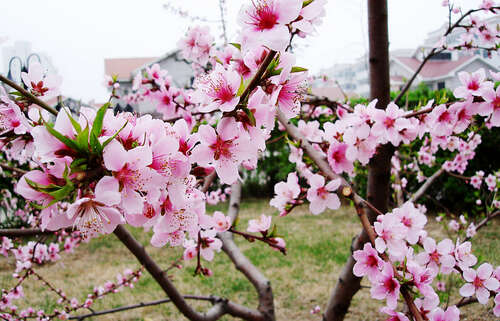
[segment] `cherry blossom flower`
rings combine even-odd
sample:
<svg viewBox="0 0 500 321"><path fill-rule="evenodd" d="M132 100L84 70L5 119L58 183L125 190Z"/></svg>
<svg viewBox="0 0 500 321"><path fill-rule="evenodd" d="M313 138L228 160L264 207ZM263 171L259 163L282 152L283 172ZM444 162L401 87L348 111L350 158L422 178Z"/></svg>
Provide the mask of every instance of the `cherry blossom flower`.
<svg viewBox="0 0 500 321"><path fill-rule="evenodd" d="M379 257L378 252L374 249L370 243L365 243L363 249L364 250L358 250L353 253L353 258L357 261L353 268L353 274L359 277L367 276L371 281L375 281L376 278L383 266L383 260Z"/></svg>
<svg viewBox="0 0 500 321"><path fill-rule="evenodd" d="M387 307L384 307L380 309L380 312L382 312L390 316L389 318L384 321L410 321L403 313L394 311L394 310Z"/></svg>
<svg viewBox="0 0 500 321"><path fill-rule="evenodd" d="M289 203L293 203L295 199L299 196L300 192L300 186L298 183L298 175L294 172L288 174L286 182L281 182L277 183L274 187L274 191L276 195L270 200L270 205L277 208L281 211L283 211L286 204Z"/></svg>
<svg viewBox="0 0 500 321"><path fill-rule="evenodd" d="M225 216L222 212L218 211L215 211L213 215L214 227L217 232L223 232L228 230L231 226L231 219L229 216Z"/></svg>
<svg viewBox="0 0 500 321"><path fill-rule="evenodd" d="M253 219L248 221L249 227L248 225L247 231L253 233L260 233L258 232L264 233L268 231L271 225L271 220L272 220L271 216L267 216L263 214L258 218L260 219Z"/></svg>
<svg viewBox="0 0 500 321"><path fill-rule="evenodd" d="M447 274L451 273L452 268L454 267L456 262L453 256L454 247L452 241L449 239L445 239L441 241L436 245L436 241L432 238L428 237L423 241L424 252L419 253L416 257L417 262L420 264L428 267L432 270L436 272L440 271L442 273Z"/></svg>
<svg viewBox="0 0 500 321"><path fill-rule="evenodd" d="M196 162L202 166L213 166L215 169L222 183L227 184L233 184L239 176L238 171L239 164L251 157L251 150L249 150L251 144L247 136L243 135L239 131L232 118L223 118L219 123L217 127L217 131L209 125L201 125L198 132L200 144L194 147L190 159L192 162Z"/></svg>
<svg viewBox="0 0 500 321"><path fill-rule="evenodd" d="M455 306L449 306L446 311L440 308L436 308L430 315L430 321L459 321L460 319L460 313L459 309Z"/></svg>
<svg viewBox="0 0 500 321"><path fill-rule="evenodd" d="M462 85L462 86L456 88L453 93L455 97L460 98L468 98L472 96L481 96L483 91L493 88L493 83L485 80L486 77L484 69L480 69L475 72L470 73L463 71L458 73L458 76Z"/></svg>
<svg viewBox="0 0 500 321"><path fill-rule="evenodd" d="M308 190L307 194L307 198L310 203L310 212L316 215L322 213L327 207L334 210L339 208L341 204L339 198L336 194L332 193L337 190L341 183L340 179L333 180L325 185L325 181L324 177L318 174L315 174L308 178L308 181L311 187Z"/></svg>
<svg viewBox="0 0 500 321"><path fill-rule="evenodd" d="M332 169L335 173L339 174L343 172L350 173L353 171L353 163L346 156L346 152L348 145L344 143L340 143L337 141L331 141L327 154L328 161Z"/></svg>
<svg viewBox="0 0 500 321"><path fill-rule="evenodd" d="M103 177L96 185L94 197L84 197L79 199L68 207L67 213L67 217L74 222L74 226L83 234L84 238L91 237L104 233L108 234L114 231L117 225L125 223L124 218L116 208L112 207L120 202L121 196L118 190L118 182L110 177Z"/></svg>
<svg viewBox="0 0 500 321"><path fill-rule="evenodd" d="M302 8L302 0L257 0L248 5L243 7L240 11L238 20L243 28L242 33L245 34L247 42L251 44L262 44L275 51L284 51L289 42L290 34L287 25L297 18Z"/></svg>
<svg viewBox="0 0 500 321"><path fill-rule="evenodd" d="M459 291L463 297L469 297L475 294L480 304L487 304L490 295L490 291L495 291L500 287L500 283L497 279L492 276L493 270L492 266L488 263L484 263L476 270L470 268L464 269L463 274L464 279L468 282L461 287Z"/></svg>
<svg viewBox="0 0 500 321"><path fill-rule="evenodd" d="M387 250L392 256L400 257L404 255L406 251L406 245L401 241L405 238L408 228L402 224L400 218L393 213L389 213L384 215L379 215L376 222L374 224L374 229L378 236L375 240L375 247L380 254Z"/></svg>
<svg viewBox="0 0 500 321"><path fill-rule="evenodd" d="M59 88L63 79L59 76L55 75L45 75L44 69L42 65L38 62L30 62L29 67L28 73L24 72L21 73L21 77L24 83L33 95L40 97L44 100L46 100L56 96L59 94Z"/></svg>
<svg viewBox="0 0 500 321"><path fill-rule="evenodd" d="M378 300L387 299L387 307L391 309L395 309L397 305L397 301L399 296L400 285L398 281L395 277L393 268L390 263L384 262L381 272L375 277L375 281L370 291L371 297Z"/></svg>
<svg viewBox="0 0 500 321"><path fill-rule="evenodd" d="M227 112L234 110L239 102L240 98L236 95L241 83L241 77L236 71L224 69L221 65L217 64L214 70L204 78L199 79L195 85L198 90L194 92L192 99L196 102L201 103L199 110L203 112L209 112L218 109Z"/></svg>

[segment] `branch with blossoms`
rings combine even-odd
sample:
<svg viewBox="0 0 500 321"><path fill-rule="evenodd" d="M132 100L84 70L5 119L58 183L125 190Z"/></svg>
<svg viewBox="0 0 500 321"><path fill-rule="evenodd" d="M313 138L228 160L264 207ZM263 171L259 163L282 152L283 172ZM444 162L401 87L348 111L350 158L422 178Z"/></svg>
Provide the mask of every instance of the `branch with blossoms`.
<svg viewBox="0 0 500 321"><path fill-rule="evenodd" d="M395 104L399 102L410 88L416 78L427 62L434 56L446 50L457 50L479 48L480 46L474 46L472 35L473 33L487 37L486 41L494 44L496 36L493 36L493 33L486 26L478 25L476 20L471 19L470 25L462 25L461 23L468 17L477 12L491 11L493 13L500 9L499 6L485 5L481 8L476 9L472 9L463 14L452 24L452 13L458 13L461 11L453 10L452 4L446 4L449 8L449 25L442 38L441 43L437 44L424 58L398 95L394 100ZM465 43L454 47L450 47L446 45L446 37L459 28L463 28L467 30L466 35L467 39L463 39ZM481 47L489 52L488 53L496 51L496 46L493 47Z"/></svg>
<svg viewBox="0 0 500 321"><path fill-rule="evenodd" d="M286 50L293 36L310 34L321 17L324 1L279 0L250 2L241 10L239 19L243 27L240 42L220 49L213 46L213 38L205 28L192 28L179 44L184 58L192 61L197 77L191 89L175 88L167 72L155 64L134 77L134 92L129 101L149 100L155 102L164 120L125 113L113 114L109 108L116 95L116 80L110 82L113 88L110 102L97 110L84 108L76 116L63 107L52 122L46 111L38 107L57 90L49 76L40 71L40 66L23 74L23 81L28 90L20 90L16 98L6 93L0 93L2 112L8 120L4 133L9 133L9 138L33 147L33 168L20 178L15 190L37 207L40 229L76 228L85 240L113 232L153 277L183 315L192 320L216 320L226 314L249 320L274 320L274 307L269 282L238 250L228 233L238 234L250 240L260 240L284 252L284 246L271 229L267 216L250 222L249 233L237 231L225 214L207 215L205 207L208 188L216 177L223 184L233 184L240 179L239 168L255 169L278 119L282 127L295 142L290 161L297 165L297 174L290 173L287 181L275 185L276 195L270 203L284 214L308 199L311 213L317 214L340 207L339 194L353 203L363 228L353 247L354 252L342 276L349 282L355 281L351 275L369 277L371 297L387 302L383 312L401 320L436 320L443 314L456 315L457 307L449 307L444 312L431 283L439 275L458 274L466 281L459 292L465 297L476 296L480 303L487 302L492 291L498 291L490 264L484 263L475 271L475 257L470 250L470 242L454 244L449 238L436 243L425 231L425 208L408 201L398 208L382 211L356 193L346 178L355 174L355 165L368 165L382 145L395 149L421 140L414 171L421 165L433 167L438 151L451 152L450 160L440 165L446 171L463 175L482 139L472 128L476 121L484 123L486 128L500 126L497 102L500 92L482 71L460 74L461 84L454 92L459 101L451 104L441 101L430 103L417 112L408 112L393 103L377 107L377 101L348 108L337 108L335 117L322 124L312 119L322 114L313 110L302 114L301 101L306 90L307 69L295 65L295 57ZM213 307L202 314L189 305L162 269L124 227L124 223L153 230L152 246L184 246L184 259L197 259L196 271L209 276L212 272L201 264L203 258L209 262L221 248L254 285L259 294L259 309L251 309L222 298L212 301ZM395 310L401 296L409 309L408 316ZM229 213L234 214L237 194L232 192ZM367 216L367 209L379 215L372 225ZM36 254L40 246L35 244L32 251ZM175 118L174 124L163 121Z"/></svg>

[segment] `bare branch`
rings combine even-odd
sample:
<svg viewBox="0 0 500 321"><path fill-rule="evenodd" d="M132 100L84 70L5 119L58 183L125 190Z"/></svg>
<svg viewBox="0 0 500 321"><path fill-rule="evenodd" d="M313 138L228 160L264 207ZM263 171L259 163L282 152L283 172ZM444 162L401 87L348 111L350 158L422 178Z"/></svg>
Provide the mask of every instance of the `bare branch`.
<svg viewBox="0 0 500 321"><path fill-rule="evenodd" d="M273 295L270 282L252 263L242 252L235 243L231 232L218 233L218 236L223 242L223 250L228 256L234 264L237 269L252 283L258 294L259 305L258 309L262 314L265 320L275 320ZM233 223L235 221L239 213L241 197L241 182L237 181L231 187L231 193L228 212L228 215Z"/></svg>
<svg viewBox="0 0 500 321"><path fill-rule="evenodd" d="M190 320L195 321L214 321L218 319L223 315L227 313L234 316L253 321L263 321L264 319L262 315L259 311L253 310L235 303L233 303L225 299L217 299L215 304L210 310L205 313L198 312L191 307L173 284L168 278L166 274L148 254L145 249L127 230L124 226L120 225L115 229L114 233L120 240L138 260L152 276L172 301L172 302L183 315Z"/></svg>
<svg viewBox="0 0 500 321"><path fill-rule="evenodd" d="M151 306L167 303L171 302L171 299L167 298L165 299L157 300L145 303L141 302L140 303L127 306L124 306L112 309L97 311L93 313L84 314L84 315L73 316L68 319L73 320L78 320L80 321L90 317L97 316L125 311L133 309ZM215 302L216 297L208 296L184 295L184 299L206 301Z"/></svg>
<svg viewBox="0 0 500 321"><path fill-rule="evenodd" d="M417 201L419 198L423 196L429 187L433 184L435 180L445 172L443 168L440 168L439 170L435 172L432 176L428 178L424 184L411 196L410 201L413 202Z"/></svg>

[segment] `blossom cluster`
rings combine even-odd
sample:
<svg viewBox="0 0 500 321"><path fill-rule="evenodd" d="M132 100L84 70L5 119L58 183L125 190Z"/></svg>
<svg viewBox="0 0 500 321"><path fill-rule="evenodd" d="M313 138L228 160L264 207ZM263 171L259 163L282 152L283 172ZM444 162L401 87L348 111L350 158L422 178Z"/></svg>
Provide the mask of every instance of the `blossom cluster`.
<svg viewBox="0 0 500 321"><path fill-rule="evenodd" d="M490 291L497 294L500 290L500 267L494 268L488 263L482 263L478 268L474 268L478 261L472 253L471 242L461 242L457 239L456 244L450 239L444 239L438 242L424 231L427 220L422 208L415 207L413 203L407 202L402 206L384 215L379 215L374 225L375 232L377 236L374 247L369 243L365 244L363 250L354 251L353 257L356 261L353 272L357 277L367 276L372 285L371 296L376 299L385 300L387 305L381 312L391 315L395 314L396 305L400 295L400 290L403 285L412 288L418 293L418 298L414 301L422 316L430 320L458 320L459 310L454 306L450 307L446 312L448 316L443 319L443 311L439 306L439 281L443 275L453 274L458 275L465 281L460 290L460 294L464 297L476 296L480 304L487 304L490 297ZM409 320L403 315L400 320ZM433 286L437 286L438 290L434 290Z"/></svg>

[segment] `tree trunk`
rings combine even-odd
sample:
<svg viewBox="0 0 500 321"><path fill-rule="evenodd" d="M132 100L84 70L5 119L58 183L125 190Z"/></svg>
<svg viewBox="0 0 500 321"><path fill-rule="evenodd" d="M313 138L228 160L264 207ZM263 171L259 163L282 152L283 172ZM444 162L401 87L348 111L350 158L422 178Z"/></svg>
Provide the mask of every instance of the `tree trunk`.
<svg viewBox="0 0 500 321"><path fill-rule="evenodd" d="M388 44L388 19L387 0L368 0L369 47L369 63L371 99L378 99L377 108L385 109L390 101L389 57ZM376 153L369 163L369 168L367 188L367 200L382 212L387 212L390 188L390 161L395 149L391 145L383 145L378 148ZM332 293L323 317L324 321L343 321L353 297L360 288L361 279L352 274L355 260L350 256L340 275L337 283ZM361 249L368 240L367 234L363 231L353 240L352 251ZM375 220L377 214L368 209L368 213L371 223Z"/></svg>

